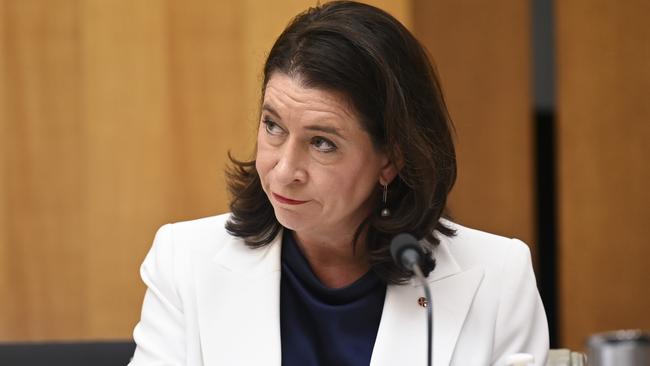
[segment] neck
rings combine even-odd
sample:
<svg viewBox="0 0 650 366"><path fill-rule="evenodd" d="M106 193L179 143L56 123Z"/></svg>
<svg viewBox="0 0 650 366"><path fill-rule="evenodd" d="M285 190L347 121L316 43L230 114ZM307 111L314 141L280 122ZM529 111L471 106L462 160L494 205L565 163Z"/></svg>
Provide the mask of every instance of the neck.
<svg viewBox="0 0 650 366"><path fill-rule="evenodd" d="M293 232L298 245L308 261L314 273L325 286L332 288L337 288L344 287L354 282L365 274L369 269L367 253L365 245L365 231L358 239L355 250L353 250L353 244L354 234L344 235L332 235L325 236L311 235L308 233L303 233Z"/></svg>

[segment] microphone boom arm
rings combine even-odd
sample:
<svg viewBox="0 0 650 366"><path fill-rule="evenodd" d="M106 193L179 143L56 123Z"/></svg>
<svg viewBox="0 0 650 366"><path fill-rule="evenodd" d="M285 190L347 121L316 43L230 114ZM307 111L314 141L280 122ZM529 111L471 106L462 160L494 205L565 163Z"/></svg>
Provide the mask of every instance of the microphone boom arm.
<svg viewBox="0 0 650 366"><path fill-rule="evenodd" d="M427 365L432 366L433 338L433 300L430 288L420 266L423 261L426 254L420 246L416 238L409 234L403 233L394 237L391 242L390 250L394 260L400 267L406 270L414 272L423 288L425 296L425 303L423 304L427 312Z"/></svg>
<svg viewBox="0 0 650 366"><path fill-rule="evenodd" d="M433 300L430 289L429 285L420 268L419 264L413 264L413 271L420 282L423 288L425 295L426 303L425 301L425 306L427 313L427 365L432 366L433 331L432 333L433 305Z"/></svg>

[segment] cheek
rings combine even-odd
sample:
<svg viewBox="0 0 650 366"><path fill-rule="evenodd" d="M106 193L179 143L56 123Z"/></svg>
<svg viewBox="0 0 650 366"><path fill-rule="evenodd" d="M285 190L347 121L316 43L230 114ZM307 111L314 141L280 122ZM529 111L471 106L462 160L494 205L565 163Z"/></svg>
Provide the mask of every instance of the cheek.
<svg viewBox="0 0 650 366"><path fill-rule="evenodd" d="M265 181L269 172L274 165L274 155L264 143L260 141L258 141L257 151L255 161L255 166L258 173L263 182Z"/></svg>
<svg viewBox="0 0 650 366"><path fill-rule="evenodd" d="M345 191L348 200L353 201L357 204L361 204L370 198L378 183L379 171L375 167L372 161L368 161L356 166L353 169L349 170L349 174L340 177L339 187L338 189Z"/></svg>
<svg viewBox="0 0 650 366"><path fill-rule="evenodd" d="M266 159L266 155L258 148L258 150L255 161L255 167L258 173L258 174L263 181L265 180L268 169L268 163Z"/></svg>
<svg viewBox="0 0 650 366"><path fill-rule="evenodd" d="M370 195L375 185L375 180L373 176L364 170L364 167L360 166L351 169L341 169L330 171L320 177L323 184L320 188L324 192L334 201L344 206L352 204L359 204L367 199Z"/></svg>

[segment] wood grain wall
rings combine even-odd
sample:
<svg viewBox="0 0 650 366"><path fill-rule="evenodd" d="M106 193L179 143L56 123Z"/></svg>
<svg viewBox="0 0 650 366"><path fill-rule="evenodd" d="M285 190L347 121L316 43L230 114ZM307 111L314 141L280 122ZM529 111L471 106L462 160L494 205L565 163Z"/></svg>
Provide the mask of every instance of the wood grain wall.
<svg viewBox="0 0 650 366"><path fill-rule="evenodd" d="M559 256L561 344L580 350L587 336L592 333L623 328L644 328L650 331L650 194L648 189L650 177L650 29L648 22L650 3L643 0L616 2L601 0L577 0L573 1L555 1L556 13L559 185Z"/></svg>
<svg viewBox="0 0 650 366"><path fill-rule="evenodd" d="M2 303L0 337L10 339L124 337L136 318L143 289L134 276L156 227L165 222L225 209L221 173L227 143L245 140L239 95L243 86L236 73L228 72L243 56L231 38L231 7L210 7L208 1L186 6L181 13L170 3L155 1L3 1L3 52L5 87L3 118L6 131L2 136L5 182L2 211L6 230L1 232L6 264L1 273L7 284ZM231 121L220 126L214 121Z"/></svg>
<svg viewBox="0 0 650 366"><path fill-rule="evenodd" d="M530 34L531 26L529 2L517 0L487 2L478 0L446 1L415 0L414 5L414 31L428 49L436 63L449 109L457 130L457 148L459 169L458 180L451 197L450 207L457 221L469 226L511 237L518 237L534 248L535 233L532 118Z"/></svg>
<svg viewBox="0 0 650 366"><path fill-rule="evenodd" d="M262 59L274 39L292 16L314 2L305 0L266 2L253 1L169 0L0 0L0 300L0 340L128 338L137 319L144 290L137 271L157 227L167 222L215 214L227 210L223 170L228 149L244 159L252 153ZM646 188L650 113L647 101L650 88L648 34L643 20L649 6L640 0L614 4L598 1L557 2L560 195L561 344L579 349L586 334L605 329L650 326L647 272L649 199ZM458 135L459 179L450 204L460 223L523 239L533 246L535 235L533 197L529 2L514 0L502 2L460 1L372 1L396 15L422 39L435 58Z"/></svg>
<svg viewBox="0 0 650 366"><path fill-rule="evenodd" d="M121 0L0 0L0 340L129 338L138 317L144 290L137 271L157 228L167 222L215 214L228 210L223 173L228 149L241 159L251 156L255 134L261 63L272 42L292 16L316 2L303 1ZM410 25L411 1L373 1Z"/></svg>

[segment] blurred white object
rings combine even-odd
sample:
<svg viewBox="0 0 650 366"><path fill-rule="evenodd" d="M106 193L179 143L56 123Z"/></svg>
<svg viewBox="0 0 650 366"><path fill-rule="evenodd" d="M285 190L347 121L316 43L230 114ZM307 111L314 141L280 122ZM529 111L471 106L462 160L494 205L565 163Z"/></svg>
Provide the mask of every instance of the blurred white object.
<svg viewBox="0 0 650 366"><path fill-rule="evenodd" d="M534 359L533 355L525 353L519 353L515 354L512 354L506 357L505 361L505 365L508 366L526 366L533 365L534 363Z"/></svg>
<svg viewBox="0 0 650 366"><path fill-rule="evenodd" d="M587 342L589 362L590 366L646 366L650 365L650 333L644 332L640 330L620 330L611 332L597 334L590 336Z"/></svg>
<svg viewBox="0 0 650 366"><path fill-rule="evenodd" d="M546 366L583 366L587 365L586 356L582 353L577 352L573 352L568 349L553 349L549 351L548 358Z"/></svg>

